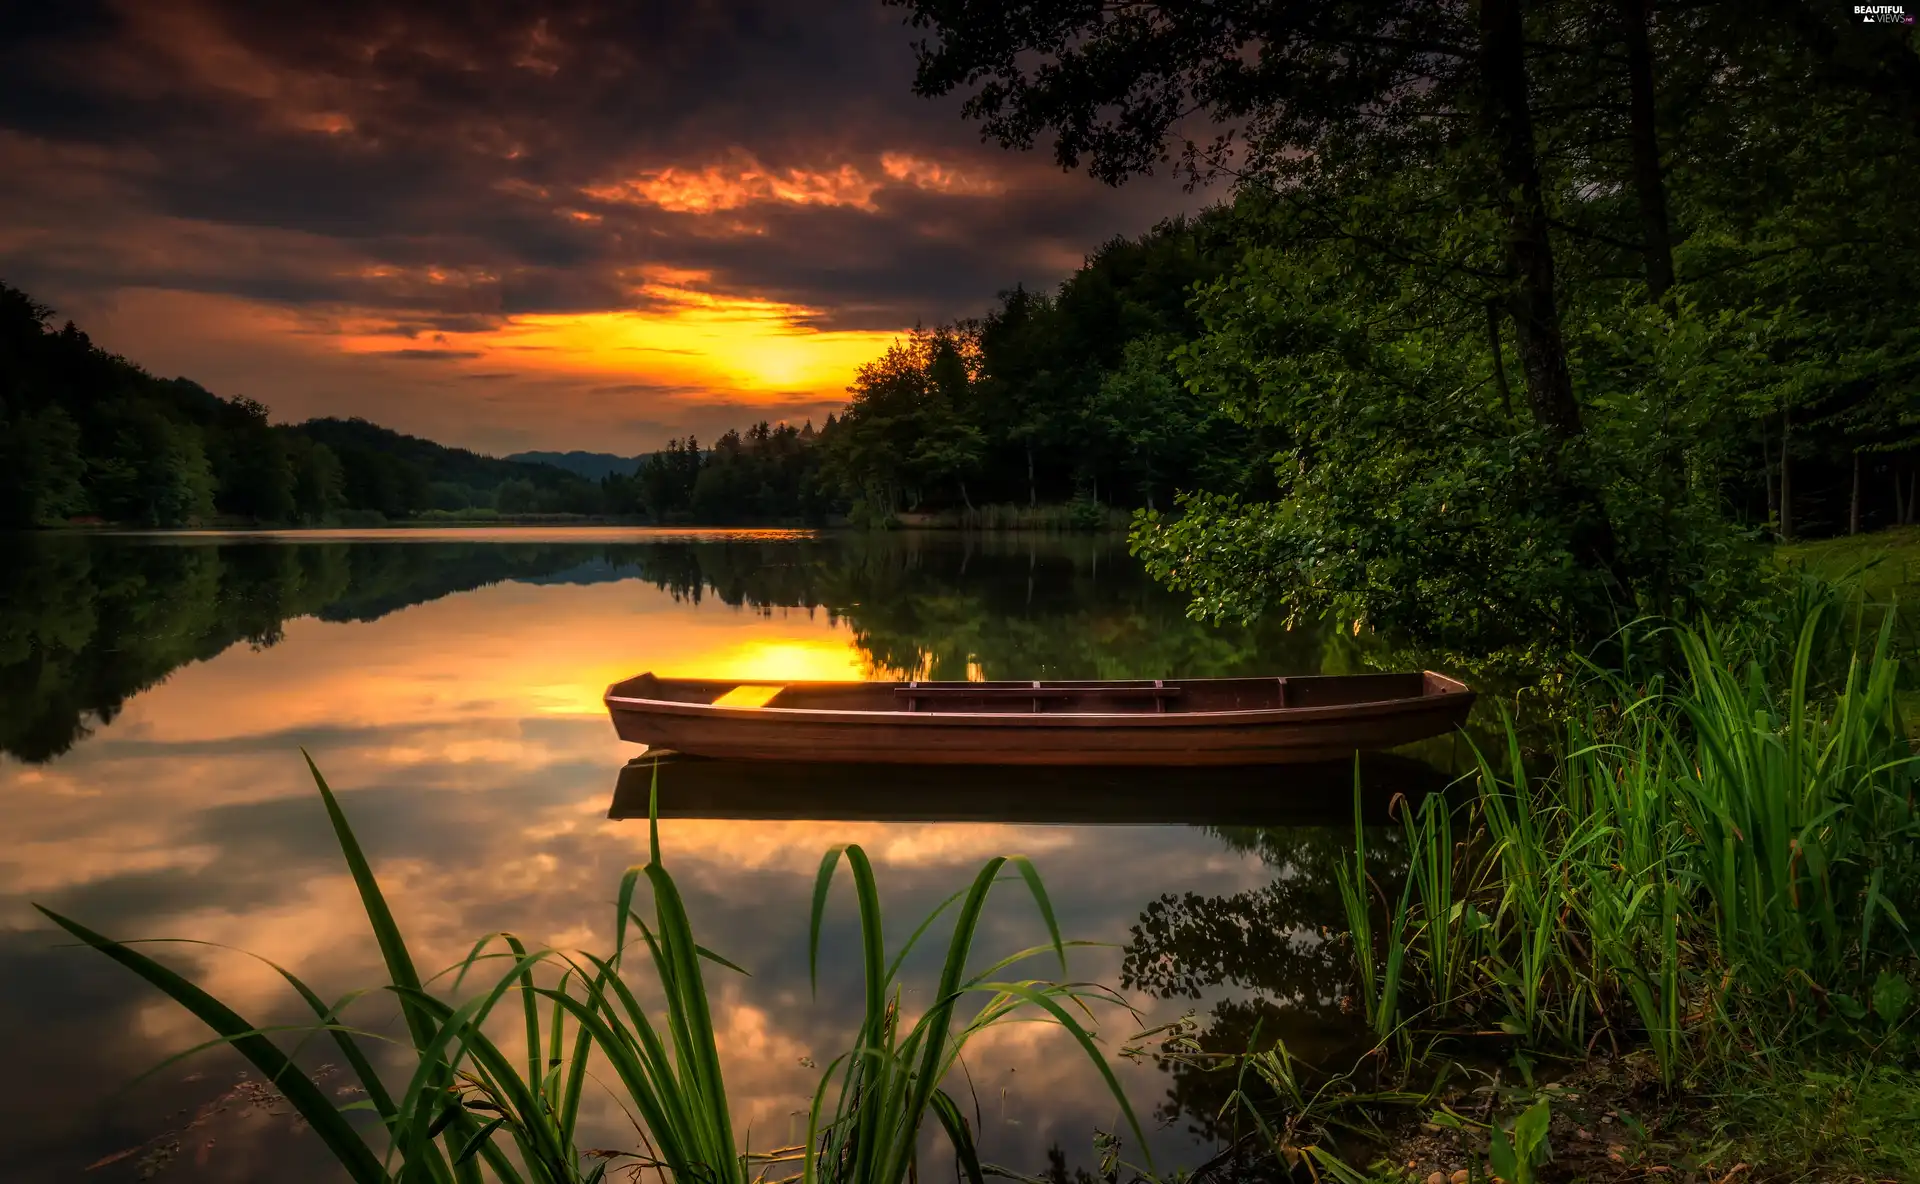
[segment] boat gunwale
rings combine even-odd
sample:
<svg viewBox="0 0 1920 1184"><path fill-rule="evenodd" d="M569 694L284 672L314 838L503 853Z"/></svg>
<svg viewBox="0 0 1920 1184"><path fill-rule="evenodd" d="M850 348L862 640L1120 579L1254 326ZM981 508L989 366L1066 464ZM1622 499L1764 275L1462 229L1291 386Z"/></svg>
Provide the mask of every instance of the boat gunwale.
<svg viewBox="0 0 1920 1184"><path fill-rule="evenodd" d="M1446 688L1431 693L1315 706L1250 708L1206 711L1128 712L956 712L764 706L741 707L613 694L616 688L648 676L644 674L610 685L602 700L610 711L623 708L644 713L752 721L776 717L787 723L810 719L823 723L870 724L908 723L917 726L1090 726L1124 723L1133 726L1172 727L1228 723L1275 722L1366 718L1424 708L1451 707L1462 700L1473 701L1476 692L1457 679L1424 669L1419 676L1440 680ZM821 681L668 679L653 677L663 682L731 684L737 686L778 685L801 687L876 685L904 688L908 683L863 683L855 681ZM1086 687L1152 685L1154 680L1083 680ZM1196 682L1258 681L1239 678L1165 680L1176 686ZM1041 689L1074 684L1069 680L1041 681ZM1315 675L1297 677L1334 679L1373 676ZM934 685L967 686L960 682L942 682Z"/></svg>

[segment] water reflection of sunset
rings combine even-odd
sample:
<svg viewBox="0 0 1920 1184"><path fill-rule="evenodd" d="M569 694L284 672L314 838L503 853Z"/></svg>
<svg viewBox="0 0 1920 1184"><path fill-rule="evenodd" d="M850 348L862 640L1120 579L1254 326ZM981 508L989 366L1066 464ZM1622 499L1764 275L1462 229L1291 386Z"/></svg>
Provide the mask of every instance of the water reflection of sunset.
<svg viewBox="0 0 1920 1184"><path fill-rule="evenodd" d="M480 933L507 928L535 942L602 950L611 946L611 899L622 870L646 857L646 822L606 818L617 769L638 750L615 739L599 701L606 684L642 670L736 678L860 678L865 658L848 625L819 610L735 608L709 595L697 603L640 578L570 576L563 561L549 578L499 581L349 622L294 617L276 643L181 666L57 760L33 767L0 757L0 787L14 824L0 868L0 973L31 956L36 975L76 998L71 1019L34 1023L11 1087L32 1079L37 1109L69 1117L27 1132L0 1120L0 1143L36 1146L74 1170L162 1127L166 1114L199 1101L232 1073L217 1056L201 1082L172 1069L115 1103L114 1136L102 1135L98 1108L139 1071L205 1038L205 1028L119 970L59 944L26 904L35 899L117 936L188 936L248 950L291 968L325 996L380 982L379 958L297 751L307 747L342 797L421 965L433 970L458 960ZM713 970L716 1018L737 1119L768 1139L782 1138L818 1076L801 1059L825 1063L849 1041L858 998L852 902L838 883L827 924L818 1001L806 984L807 899L823 850L858 841L875 860L893 944L992 854L1025 853L1038 862L1067 937L1119 944L1159 892L1236 893L1269 881L1264 865L1195 828L670 819L661 822L662 846L704 942L754 972L749 979ZM1036 1168L1053 1140L1076 1162L1113 1116L1097 1082L1047 1030L1027 1024L995 1035L968 1059L983 1096L987 1155ZM252 959L195 946L155 950L262 1023L298 1021L301 1010L275 972ZM203 1177L243 1181L271 1162L276 1179L315 1180L283 1130L225 1134ZM983 958L1035 944L1045 931L1015 883L989 908L979 949ZM583 1138L602 1146L630 1143L631 1130L606 1094L591 1099ZM1120 953L1113 947L1075 951L1073 977L1117 983ZM1168 1083L1150 1063L1120 1068L1139 1106L1149 1109ZM1189 1004L1134 994L1149 1020L1171 1019ZM385 1004L369 1003L365 1021L386 1031Z"/></svg>
<svg viewBox="0 0 1920 1184"><path fill-rule="evenodd" d="M753 618L722 605L699 612L646 585L621 582L591 585L502 584L401 610L373 622L346 624L307 619L290 622L277 645L182 669L171 677L168 695L137 698L114 726L115 733L167 744L266 735L307 727L419 725L518 719L534 715L603 715L605 687L641 671L725 678L861 678L864 660L845 626L798 610ZM465 735L470 759L508 759L512 749L483 724ZM261 694L260 687L298 686L296 695Z"/></svg>

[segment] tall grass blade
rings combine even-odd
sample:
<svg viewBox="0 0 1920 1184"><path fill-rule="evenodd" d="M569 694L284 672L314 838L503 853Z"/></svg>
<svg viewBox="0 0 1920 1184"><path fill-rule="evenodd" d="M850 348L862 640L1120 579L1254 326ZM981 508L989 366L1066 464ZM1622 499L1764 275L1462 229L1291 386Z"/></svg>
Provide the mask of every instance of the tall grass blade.
<svg viewBox="0 0 1920 1184"><path fill-rule="evenodd" d="M36 903L35 908L65 931L142 977L211 1028L260 1071L265 1078L295 1108L357 1184L377 1184L388 1179L384 1166L323 1091L300 1071L275 1044L241 1016L183 976L152 959Z"/></svg>

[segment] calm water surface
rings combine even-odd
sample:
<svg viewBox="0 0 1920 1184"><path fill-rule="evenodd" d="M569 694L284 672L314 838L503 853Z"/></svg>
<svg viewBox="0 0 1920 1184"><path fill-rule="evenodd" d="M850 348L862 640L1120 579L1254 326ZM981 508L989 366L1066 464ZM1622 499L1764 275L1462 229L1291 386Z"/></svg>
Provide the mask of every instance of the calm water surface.
<svg viewBox="0 0 1920 1184"><path fill-rule="evenodd" d="M250 1092L237 1057L215 1051L135 1077L208 1036L199 1024L99 954L65 946L29 904L43 903L117 937L191 937L254 953L294 970L327 996L381 981L378 957L298 753L304 745L340 792L422 965L449 965L483 932L506 929L559 946L607 950L617 878L645 856L646 822L613 801L619 770L638 750L616 740L598 699L606 684L638 671L737 678L1110 677L1316 672L1352 661L1337 633L1202 627L1144 578L1118 541L1043 537L706 535L517 530L469 532L0 539L0 789L8 838L0 856L0 1179L174 1180L335 1180L314 1139ZM858 841L875 859L895 942L991 854L1027 853L1047 878L1066 936L1112 944L1075 953L1074 976L1118 985L1151 1025L1194 1011L1211 1042L1242 1047L1256 1020L1308 1051L1342 1040L1340 960L1319 930L1340 916L1330 871L1343 833L1290 817L1284 773L1256 786L1044 777L980 788L945 778L783 775L763 786L666 770L662 843L703 940L753 973L710 972L737 1121L759 1148L789 1140L823 1063L845 1048L858 1014L852 901L836 900L818 999L807 990L805 914L823 849ZM1115 1130L1115 1107L1057 1031L1029 1023L998 1030L967 1057L989 1159L1041 1171L1056 1144L1069 1164L1088 1162L1094 1130ZM1164 1167L1204 1159L1222 1082L1144 1058L1122 1069ZM299 1022L302 1010L270 969L247 957L195 945L156 950L259 1023ZM977 951L997 956L1042 938L1032 908L1011 891L997 900ZM585 1145L631 1147L632 1131L606 1094L592 1101ZM1103 1017L1110 1050L1136 1030L1130 1018ZM361 1022L398 1033L384 1004L369 1004Z"/></svg>

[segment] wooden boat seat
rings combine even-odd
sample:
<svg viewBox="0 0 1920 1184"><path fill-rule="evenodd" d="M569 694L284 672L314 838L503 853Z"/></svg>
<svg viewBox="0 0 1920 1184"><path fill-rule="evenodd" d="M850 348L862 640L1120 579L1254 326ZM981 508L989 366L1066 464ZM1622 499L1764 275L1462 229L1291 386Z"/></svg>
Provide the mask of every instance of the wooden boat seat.
<svg viewBox="0 0 1920 1184"><path fill-rule="evenodd" d="M785 685L778 684L768 685L738 685L712 701L713 706L745 708L761 708L786 689Z"/></svg>
<svg viewBox="0 0 1920 1184"><path fill-rule="evenodd" d="M893 690L895 696L907 700L908 711L917 711L921 700L1026 700L1038 711L1043 701L1060 701L1074 699L1153 699L1156 711L1165 711L1165 701L1181 696L1181 688L1157 685L1145 686L1044 687L1037 684L1030 687L959 684L932 686L910 684Z"/></svg>

